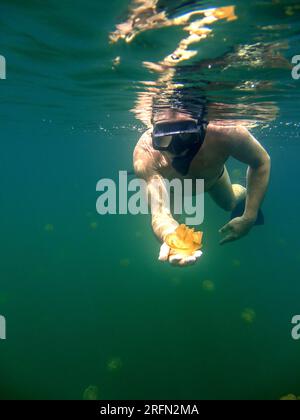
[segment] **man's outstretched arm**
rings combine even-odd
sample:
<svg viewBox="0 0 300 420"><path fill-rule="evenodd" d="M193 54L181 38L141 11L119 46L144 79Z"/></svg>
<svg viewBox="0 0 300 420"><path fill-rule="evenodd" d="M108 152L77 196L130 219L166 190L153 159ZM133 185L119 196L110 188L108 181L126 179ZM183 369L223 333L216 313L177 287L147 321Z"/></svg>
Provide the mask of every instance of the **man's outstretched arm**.
<svg viewBox="0 0 300 420"><path fill-rule="evenodd" d="M151 206L152 223L152 227L155 234L159 240L163 243L165 242L167 235L174 232L179 225L172 215L170 209L170 198L168 194L163 180L160 175L155 175L147 180L147 190L149 202Z"/></svg>
<svg viewBox="0 0 300 420"><path fill-rule="evenodd" d="M134 169L137 177L143 179L147 182L147 188L148 202L151 206L152 224L153 231L160 242L163 243L167 235L174 232L178 226L178 224L171 214L169 197L162 177L156 171L153 163L154 158L150 152L141 147L136 147L134 154Z"/></svg>
<svg viewBox="0 0 300 420"><path fill-rule="evenodd" d="M170 210L170 199L163 178L153 170L149 161L147 163L147 155L142 151L136 150L134 156L134 166L136 174L139 178L145 179L147 183L147 187L148 201L151 207L152 223L152 229L156 236L162 244L159 256L159 260L165 262L169 261L172 265L181 266L186 266L194 264L200 258L202 253L198 250L193 256L171 255L171 249L165 242L167 235L173 233L179 225L177 221L173 217Z"/></svg>
<svg viewBox="0 0 300 420"><path fill-rule="evenodd" d="M196 251L193 256L175 255L171 255L171 248L165 243L167 235L173 233L179 225L177 221L173 217L170 211L170 199L163 178L159 175L155 175L148 180L148 189L149 203L151 203L152 223L152 227L154 232L160 241L163 243L160 250L159 261L165 262L169 261L172 265L181 266L186 266L195 264L197 260L201 257L202 253L201 251Z"/></svg>
<svg viewBox="0 0 300 420"><path fill-rule="evenodd" d="M226 235L221 243L224 243L236 240L245 235L249 232L255 223L261 206L268 188L270 178L271 162L269 155L259 142L255 139L245 127L237 127L234 131L229 141L229 151L232 157L248 165L247 182L247 195L245 211L242 217L233 220L220 231Z"/></svg>

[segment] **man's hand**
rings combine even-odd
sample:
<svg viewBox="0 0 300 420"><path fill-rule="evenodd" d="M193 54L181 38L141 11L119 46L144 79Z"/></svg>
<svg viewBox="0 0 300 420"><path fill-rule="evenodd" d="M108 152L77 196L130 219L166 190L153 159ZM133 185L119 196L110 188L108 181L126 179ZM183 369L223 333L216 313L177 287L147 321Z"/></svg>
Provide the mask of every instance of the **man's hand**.
<svg viewBox="0 0 300 420"><path fill-rule="evenodd" d="M171 249L165 242L161 247L160 251L159 260L160 261L165 262L169 261L171 265L182 267L193 265L199 260L202 255L202 253L200 250L195 252L192 256L180 255L182 254L171 255Z"/></svg>
<svg viewBox="0 0 300 420"><path fill-rule="evenodd" d="M219 232L220 234L224 235L224 238L220 241L220 245L222 245L226 243L235 241L247 235L255 224L255 220L246 218L247 217L243 216L241 217L235 218L222 228Z"/></svg>

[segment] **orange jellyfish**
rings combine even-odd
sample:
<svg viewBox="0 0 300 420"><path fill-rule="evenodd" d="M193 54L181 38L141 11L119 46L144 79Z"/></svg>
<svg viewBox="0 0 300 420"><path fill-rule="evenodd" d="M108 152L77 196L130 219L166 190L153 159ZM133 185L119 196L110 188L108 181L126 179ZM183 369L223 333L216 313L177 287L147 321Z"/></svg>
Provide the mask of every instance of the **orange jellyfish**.
<svg viewBox="0 0 300 420"><path fill-rule="evenodd" d="M203 232L195 232L194 229L190 229L185 225L181 225L176 229L175 233L171 234L166 237L166 241L167 245L171 248L171 255L182 254L180 255L192 256L194 253L202 248L202 244Z"/></svg>

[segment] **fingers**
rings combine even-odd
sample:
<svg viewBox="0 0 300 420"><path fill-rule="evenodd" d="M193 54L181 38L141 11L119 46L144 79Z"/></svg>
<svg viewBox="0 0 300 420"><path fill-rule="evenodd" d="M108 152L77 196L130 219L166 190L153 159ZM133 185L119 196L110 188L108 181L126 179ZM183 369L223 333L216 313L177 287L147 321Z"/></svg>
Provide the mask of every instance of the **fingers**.
<svg viewBox="0 0 300 420"><path fill-rule="evenodd" d="M200 259L203 254L203 252L199 250L200 251L196 251L195 254L195 256L197 260Z"/></svg>
<svg viewBox="0 0 300 420"><path fill-rule="evenodd" d="M231 222L230 222L227 224L221 229L219 231L220 234L225 235L223 239L220 241L220 245L223 245L230 242L237 240L237 237L232 226Z"/></svg>
<svg viewBox="0 0 300 420"><path fill-rule="evenodd" d="M182 260L180 264L182 266L191 266L195 264L197 260L195 256L190 256L192 257L188 257Z"/></svg>
<svg viewBox="0 0 300 420"><path fill-rule="evenodd" d="M170 252L170 248L165 242L161 247L160 251L159 260L160 261L164 262L168 261Z"/></svg>
<svg viewBox="0 0 300 420"><path fill-rule="evenodd" d="M236 241L238 239L234 234L230 234L228 235L220 241L220 245L223 245L227 243Z"/></svg>
<svg viewBox="0 0 300 420"><path fill-rule="evenodd" d="M196 257L192 256L191 257L187 257L180 255L174 255L176 256L171 256L169 260L171 264L171 265L176 266L183 267L193 265L195 264L197 260Z"/></svg>
<svg viewBox="0 0 300 420"><path fill-rule="evenodd" d="M170 247L165 243L160 247L159 261L164 262L165 262L169 261L171 265L181 267L194 265L201 257L204 254L200 250L195 252L192 256L188 256L180 254L170 255L170 251L171 251Z"/></svg>
<svg viewBox="0 0 300 420"><path fill-rule="evenodd" d="M183 261L183 256L179 255L174 255L169 258L170 265L171 264L175 266L177 266L181 265L182 259Z"/></svg>
<svg viewBox="0 0 300 420"><path fill-rule="evenodd" d="M171 256L169 260L169 261L173 266L177 266L184 267L193 265L199 260L202 255L202 253L201 251L197 251L191 256L184 256L179 254Z"/></svg>
<svg viewBox="0 0 300 420"><path fill-rule="evenodd" d="M223 228L222 227L219 231L220 234L225 234L231 231L232 227L231 228L231 223L226 224Z"/></svg>
<svg viewBox="0 0 300 420"><path fill-rule="evenodd" d="M233 222L235 221L231 220L231 222L230 222L219 230L220 235L224 235L224 238L220 241L220 245L223 245L228 243L231 242L237 241L239 238L239 236L236 231L235 226Z"/></svg>

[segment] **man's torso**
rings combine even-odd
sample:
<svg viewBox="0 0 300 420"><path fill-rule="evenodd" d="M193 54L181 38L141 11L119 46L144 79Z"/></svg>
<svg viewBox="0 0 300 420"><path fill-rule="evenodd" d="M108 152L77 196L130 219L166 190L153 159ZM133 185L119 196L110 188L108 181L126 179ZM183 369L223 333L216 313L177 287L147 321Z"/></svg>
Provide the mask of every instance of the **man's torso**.
<svg viewBox="0 0 300 420"><path fill-rule="evenodd" d="M176 178L179 179L190 179L194 180L199 179L204 179L205 183L205 189L208 190L212 187L222 174L224 170L224 166L229 156L225 149L222 141L220 141L220 128L210 124L207 129L205 140L202 146L192 161L187 175L183 176L172 167L172 158L164 153L158 152L153 149L152 145L151 130L147 131L142 137L138 143L136 149L142 148L144 155L144 159L148 159L149 171L160 174L165 179L172 180Z"/></svg>

